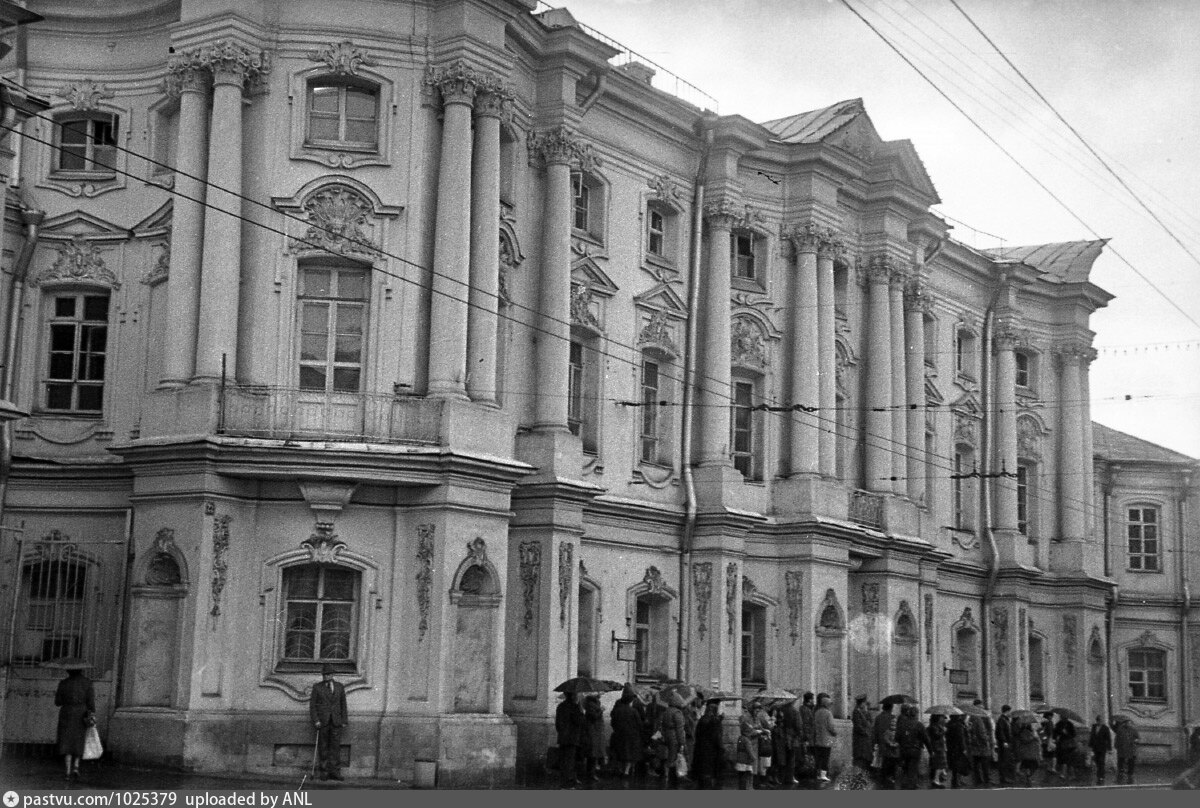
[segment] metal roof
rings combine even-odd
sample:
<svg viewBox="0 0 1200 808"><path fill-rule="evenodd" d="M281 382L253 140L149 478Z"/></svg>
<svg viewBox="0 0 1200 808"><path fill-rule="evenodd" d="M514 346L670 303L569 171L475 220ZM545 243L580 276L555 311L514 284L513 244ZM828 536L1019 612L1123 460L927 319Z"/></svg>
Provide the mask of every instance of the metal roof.
<svg viewBox="0 0 1200 808"><path fill-rule="evenodd" d="M1087 282L1092 265L1109 239L1098 240L1056 243L1030 246L1020 246L983 250L984 255L1000 260L1022 262L1049 275L1042 280L1063 283L1078 283Z"/></svg>
<svg viewBox="0 0 1200 808"><path fill-rule="evenodd" d="M865 111L862 98L839 102L826 108L802 113L766 122L761 125L772 133L778 141L787 143L804 144L817 143L840 129Z"/></svg>
<svg viewBox="0 0 1200 808"><path fill-rule="evenodd" d="M1098 458L1110 461L1141 461L1186 464L1196 464L1197 460L1188 456L1095 422L1093 422L1093 454Z"/></svg>

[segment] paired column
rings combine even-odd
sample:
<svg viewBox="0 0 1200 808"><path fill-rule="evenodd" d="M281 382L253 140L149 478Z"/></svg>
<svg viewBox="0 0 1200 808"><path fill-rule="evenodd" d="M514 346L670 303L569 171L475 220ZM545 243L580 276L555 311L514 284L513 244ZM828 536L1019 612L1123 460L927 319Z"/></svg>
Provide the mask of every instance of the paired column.
<svg viewBox="0 0 1200 808"><path fill-rule="evenodd" d="M568 432L568 384L570 336L571 258L570 243L572 202L569 172L573 163L590 163L593 159L589 147L579 142L566 126L530 136L528 150L546 166L538 324L540 330L536 337L537 397L533 429L550 432Z"/></svg>
<svg viewBox="0 0 1200 808"><path fill-rule="evenodd" d="M242 99L245 82L268 71L270 64L265 54L228 41L200 50L197 58L211 70L213 79L213 103L209 134L208 177L210 183L207 199L210 209L204 217L204 234L195 371L196 380L215 381L221 377L224 357L230 373L235 373L237 365L237 338L240 300L243 131Z"/></svg>
<svg viewBox="0 0 1200 808"><path fill-rule="evenodd" d="M703 361L697 372L700 406L700 466L731 465L730 442L730 419L732 392L731 361L731 262L730 241L732 228L739 217L734 204L726 197L705 206L704 214L708 224L707 243L708 266L702 287L704 319L703 324Z"/></svg>
<svg viewBox="0 0 1200 808"><path fill-rule="evenodd" d="M905 329L906 361L905 369L908 407L905 411L907 419L907 495L915 504L923 500L926 471L925 440L925 374L924 370L925 314L929 301L928 294L923 285L923 280L918 276L912 279L906 293Z"/></svg>
<svg viewBox="0 0 1200 808"><path fill-rule="evenodd" d="M819 320L818 250L821 235L816 225L810 222L789 234L797 259L795 282L792 304L792 357L790 398L793 404L799 406L790 417L790 467L792 475L816 475L819 470L819 442L818 415L814 410L819 404L819 346L825 338Z"/></svg>
<svg viewBox="0 0 1200 808"><path fill-rule="evenodd" d="M183 54L169 63L169 90L179 94L177 159L174 188L177 192L173 204L169 282L166 287L167 322L171 323L165 334L163 375L160 381L160 387L181 387L192 378L195 367L205 212L206 188L204 183L207 161L208 71L193 62L193 55Z"/></svg>
<svg viewBox="0 0 1200 808"><path fill-rule="evenodd" d="M996 433L996 446L995 451L998 468L992 471L1003 471L1013 475L1017 472L1018 448L1016 421L1016 396L1015 351L1017 336L1010 320L1002 320L998 325L995 341L996 384L994 392ZM995 477L994 481L995 503L994 527L1000 530L1018 530L1018 504L1016 479L1012 477Z"/></svg>
<svg viewBox="0 0 1200 808"><path fill-rule="evenodd" d="M903 496L907 493L907 457L908 453L907 416L903 405L907 398L906 379L904 309L904 288L908 278L902 267L893 266L889 279L889 317L890 331L892 409L890 413L892 424L892 439L888 447L890 454L893 480L892 489L895 494Z"/></svg>
<svg viewBox="0 0 1200 808"><path fill-rule="evenodd" d="M1088 409L1084 396L1083 375L1094 350L1081 342L1064 345L1056 354L1059 363L1061 399L1060 412L1062 435L1058 465L1061 521L1060 539L1081 539L1085 536L1086 516L1086 501L1091 492L1085 491L1086 470L1091 464L1091 458L1085 457L1086 438L1084 416Z"/></svg>
<svg viewBox="0 0 1200 808"><path fill-rule="evenodd" d="M890 319L890 298L889 287L892 270L891 259L885 254L871 256L867 274L868 292L867 359L868 381L866 392L866 433L864 441L866 489L877 492L890 492L893 486L889 479L892 475L892 381L890 368L892 360L892 331Z"/></svg>
<svg viewBox="0 0 1200 808"><path fill-rule="evenodd" d="M467 318L471 237L472 134L471 121L478 76L462 63L456 63L443 71L434 73L432 80L440 89L443 102L443 123L439 167L433 266L428 373L428 395L432 398L466 399L465 364L467 353Z"/></svg>
<svg viewBox="0 0 1200 808"><path fill-rule="evenodd" d="M819 337L818 342L818 396L820 412L819 429L819 471L822 477L833 478L837 473L838 418L836 408L836 352L835 343L836 321L834 273L834 259L845 249L832 230L827 230L818 245L817 258L817 308Z"/></svg>
<svg viewBox="0 0 1200 808"><path fill-rule="evenodd" d="M500 214L500 117L506 97L498 91L491 90L479 93L475 100L474 156L472 163L471 204L471 232L469 309L467 313L467 365L466 380L467 392L471 400L490 404L497 403L496 346L499 281L499 246L498 225Z"/></svg>

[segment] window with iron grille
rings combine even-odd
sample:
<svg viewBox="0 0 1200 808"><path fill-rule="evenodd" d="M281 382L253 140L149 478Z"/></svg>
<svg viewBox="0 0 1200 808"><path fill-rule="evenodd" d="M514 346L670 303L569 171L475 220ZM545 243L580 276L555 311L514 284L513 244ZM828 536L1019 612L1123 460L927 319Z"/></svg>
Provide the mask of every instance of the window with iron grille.
<svg viewBox="0 0 1200 808"><path fill-rule="evenodd" d="M106 113L92 112L80 115L67 115L56 117L59 147L54 165L56 171L66 172L115 173L117 151L118 117Z"/></svg>
<svg viewBox="0 0 1200 808"><path fill-rule="evenodd" d="M300 320L299 385L302 390L348 393L361 392L363 355L368 293L368 273L363 267L321 266L301 266L299 292Z"/></svg>
<svg viewBox="0 0 1200 808"><path fill-rule="evenodd" d="M1159 521L1159 508L1150 506L1135 506L1127 509L1128 569L1132 571L1161 572Z"/></svg>
<svg viewBox="0 0 1200 808"><path fill-rule="evenodd" d="M308 112L306 144L320 147L370 151L377 150L379 136L378 105L379 89L371 83L328 79L312 80L308 86Z"/></svg>
<svg viewBox="0 0 1200 808"><path fill-rule="evenodd" d="M1166 654L1163 650L1148 648L1138 648L1128 650L1128 677L1131 699L1142 701L1166 701Z"/></svg>
<svg viewBox="0 0 1200 808"><path fill-rule="evenodd" d="M285 569L283 575L285 618L282 657L284 662L353 662L356 651L357 610L360 576L358 571L331 565L306 564Z"/></svg>
<svg viewBox="0 0 1200 808"><path fill-rule="evenodd" d="M51 311L48 326L49 350L46 376L44 406L48 410L93 414L102 412L106 362L109 295L81 293L54 294L49 300Z"/></svg>
<svg viewBox="0 0 1200 808"><path fill-rule="evenodd" d="M25 565L22 576L24 601L22 612L24 618L17 636L14 657L19 664L35 664L69 656L81 656L81 642L84 634L85 600L87 590L88 572L86 563L61 556L33 561Z"/></svg>

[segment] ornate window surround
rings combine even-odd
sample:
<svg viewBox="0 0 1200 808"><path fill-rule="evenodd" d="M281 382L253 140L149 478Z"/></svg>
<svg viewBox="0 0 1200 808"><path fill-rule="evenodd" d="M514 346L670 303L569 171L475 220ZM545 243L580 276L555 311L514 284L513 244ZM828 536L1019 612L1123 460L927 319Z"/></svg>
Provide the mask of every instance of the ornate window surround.
<svg viewBox="0 0 1200 808"><path fill-rule="evenodd" d="M679 595L677 590L667 584L658 571L656 567L650 566L646 570L642 580L625 590L625 612L627 624L632 628L636 619L638 598L643 595L653 594L666 599L666 607L668 611L666 625L675 626L680 618L679 611ZM674 647L670 639L671 632L669 629L663 639L667 646L665 672L669 671L674 663Z"/></svg>
<svg viewBox="0 0 1200 808"><path fill-rule="evenodd" d="M1139 492L1127 495L1116 502L1117 528L1116 533L1120 542L1118 550L1124 561L1124 572L1136 575L1146 574L1151 575L1161 575L1165 573L1167 556L1164 546L1167 524L1165 520L1171 512L1171 504L1163 498ZM1158 548L1156 569L1134 569L1129 564L1130 559L1128 530L1129 520L1128 512L1130 508L1154 508L1157 512L1157 540Z"/></svg>
<svg viewBox="0 0 1200 808"><path fill-rule="evenodd" d="M667 174L661 174L650 178L641 195L639 212L641 251L644 263L665 269L669 272L676 272L683 263L682 257L686 255L686 245L683 226L685 209L680 194L680 184ZM656 210L664 216L663 249L662 255L650 251L649 228L651 210ZM652 268L650 274L656 274Z"/></svg>
<svg viewBox="0 0 1200 808"><path fill-rule="evenodd" d="M328 64L319 64L292 71L288 76L290 117L290 159L314 162L333 169L353 169L365 166L390 166L393 162L393 119L396 113L396 101L395 84L382 73L370 69L359 62L350 70L341 72L333 70ZM375 86L377 90L377 148L373 151L342 149L334 146L306 144L309 82L323 78L338 80L346 79ZM316 54L323 51L319 50L310 52Z"/></svg>
<svg viewBox="0 0 1200 808"><path fill-rule="evenodd" d="M1157 718L1173 709L1176 699L1172 699L1173 689L1180 685L1171 677L1172 666L1178 664L1175 660L1176 649L1159 638L1155 631L1148 629L1117 645L1115 654L1116 670L1115 683L1120 688L1118 702L1121 709L1126 709L1144 718ZM1157 651L1163 653L1164 687L1164 698L1132 698L1129 688L1129 676L1130 672L1129 653L1138 650Z"/></svg>
<svg viewBox="0 0 1200 808"><path fill-rule="evenodd" d="M35 150L37 163L34 173L36 187L49 189L73 198L93 198L108 192L125 188L129 179L124 172L128 170L127 150L131 149L131 134L133 127L132 109L96 98L84 106L62 103L54 104L39 117L31 120L35 136L44 142ZM109 114L117 121L116 153L113 161L115 170L111 172L61 171L57 169L61 128L57 123L64 115ZM42 118L50 118L54 123Z"/></svg>

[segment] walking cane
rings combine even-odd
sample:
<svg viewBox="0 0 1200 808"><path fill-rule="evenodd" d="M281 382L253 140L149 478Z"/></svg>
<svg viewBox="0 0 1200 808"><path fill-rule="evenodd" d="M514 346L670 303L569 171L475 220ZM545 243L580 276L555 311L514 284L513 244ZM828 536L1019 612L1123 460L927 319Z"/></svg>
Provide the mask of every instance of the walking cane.
<svg viewBox="0 0 1200 808"><path fill-rule="evenodd" d="M310 776L315 778L316 774L316 768L318 760L319 744L319 738L320 730L317 728L314 739L314 749L312 763L309 773L305 774L302 778L299 789L303 788L305 780Z"/></svg>

